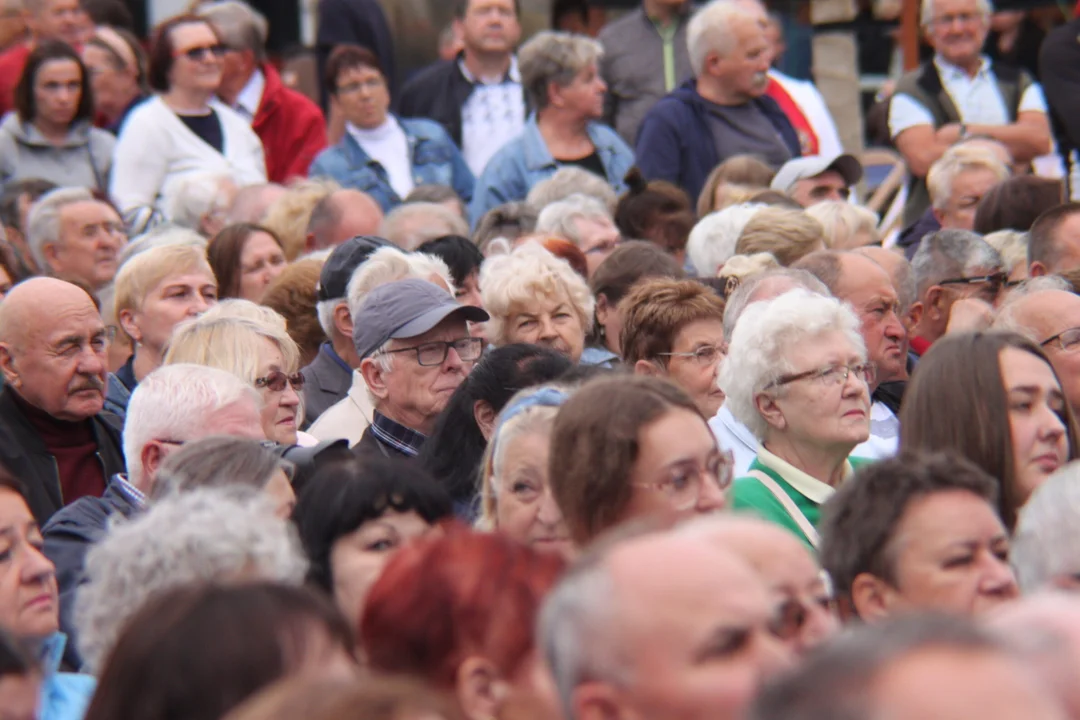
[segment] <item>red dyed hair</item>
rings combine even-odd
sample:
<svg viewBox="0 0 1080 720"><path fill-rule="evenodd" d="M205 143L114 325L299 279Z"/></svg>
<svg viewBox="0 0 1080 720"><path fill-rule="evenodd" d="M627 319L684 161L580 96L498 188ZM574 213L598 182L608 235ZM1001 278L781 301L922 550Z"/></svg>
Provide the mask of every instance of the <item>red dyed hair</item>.
<svg viewBox="0 0 1080 720"><path fill-rule="evenodd" d="M454 525L443 535L427 538L402 548L392 558L368 595L359 628L359 640L374 671L414 675L442 689L453 688L460 664L470 656L480 656L492 662L505 678L513 677L534 648L534 625L543 597L552 588L565 567L565 561L556 554L539 552L498 533L479 533Z"/></svg>

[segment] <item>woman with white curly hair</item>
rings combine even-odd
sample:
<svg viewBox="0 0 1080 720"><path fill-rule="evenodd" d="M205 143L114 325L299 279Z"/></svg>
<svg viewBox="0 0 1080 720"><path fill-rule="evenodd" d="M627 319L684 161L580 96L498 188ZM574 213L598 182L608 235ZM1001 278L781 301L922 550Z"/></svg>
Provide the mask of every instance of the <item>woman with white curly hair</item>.
<svg viewBox="0 0 1080 720"><path fill-rule="evenodd" d="M735 480L732 496L734 509L750 510L791 530L813 548L818 544L817 524L821 506L860 462L848 460L852 449L868 439L870 427L870 384L874 380L875 366L867 360L867 352L855 314L838 300L795 289L771 301L751 304L744 312L730 339L729 353L719 375L719 384L727 396L726 405L737 420L747 426L760 443L757 456L746 476Z"/></svg>
<svg viewBox="0 0 1080 720"><path fill-rule="evenodd" d="M489 258L481 267L480 282L483 305L491 317L486 328L488 338L496 346L518 343L535 344L552 348L566 355L575 363L581 358L587 333L591 330L595 301L584 279L573 270L568 262L558 258L538 244L529 242L508 254Z"/></svg>
<svg viewBox="0 0 1080 720"><path fill-rule="evenodd" d="M84 672L97 673L128 620L151 598L166 590L193 583L222 583L265 580L300 586L308 569L295 531L289 522L274 515L272 504L256 490L244 488L205 488L164 498L139 517L113 526L103 540L88 553L85 571L86 584L78 590L75 618Z"/></svg>

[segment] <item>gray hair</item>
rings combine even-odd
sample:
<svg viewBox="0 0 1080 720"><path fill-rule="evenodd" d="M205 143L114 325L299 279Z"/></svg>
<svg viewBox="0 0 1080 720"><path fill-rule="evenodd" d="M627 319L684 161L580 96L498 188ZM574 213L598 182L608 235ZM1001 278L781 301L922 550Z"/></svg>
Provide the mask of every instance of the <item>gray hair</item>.
<svg viewBox="0 0 1080 720"><path fill-rule="evenodd" d="M551 204L575 194L587 195L598 199L613 213L619 197L605 178L575 166L566 166L560 168L549 177L539 182L528 192L525 202L528 206L538 213Z"/></svg>
<svg viewBox="0 0 1080 720"><path fill-rule="evenodd" d="M602 220L613 221L612 215L601 201L591 196L578 193L547 205L539 214L535 231L541 233L558 235L580 246L582 238L577 224L577 220Z"/></svg>
<svg viewBox="0 0 1080 720"><path fill-rule="evenodd" d="M266 17L246 3L239 0L224 0L216 3L202 3L196 11L197 15L209 21L227 46L236 50L250 50L254 55L255 61L260 64L266 61L266 51L265 46L269 31L269 24Z"/></svg>
<svg viewBox="0 0 1080 720"><path fill-rule="evenodd" d="M208 243L207 239L193 230L168 224L160 225L137 237L124 246L120 253L118 263L120 268L131 259L145 251L155 248L172 245L187 245L201 248L205 253Z"/></svg>
<svg viewBox="0 0 1080 720"><path fill-rule="evenodd" d="M1028 264L1028 255L1029 233L1009 229L1005 229L990 233L984 236L984 240L999 252L1007 266L1006 271L1011 272L1022 264L1025 268Z"/></svg>
<svg viewBox="0 0 1080 720"><path fill-rule="evenodd" d="M216 413L229 406L248 399L256 409L262 408L263 402L258 391L231 373L217 368L185 363L159 367L149 374L138 384L129 401L123 432L123 448L131 484L146 491L147 480L141 458L143 449L151 440L162 439L185 441L198 439L206 433L206 427Z"/></svg>
<svg viewBox="0 0 1080 720"><path fill-rule="evenodd" d="M720 267L736 254L736 246L744 228L755 215L768 206L758 203L741 203L713 212L700 219L694 226L687 240L686 251L691 263L699 277L715 277Z"/></svg>
<svg viewBox="0 0 1080 720"><path fill-rule="evenodd" d="M397 206L384 217L379 234L398 247L408 252L412 252L424 242L448 235L469 236L469 226L460 215L440 204L428 202L416 202Z"/></svg>
<svg viewBox="0 0 1080 720"><path fill-rule="evenodd" d="M281 459L260 440L225 436L211 436L186 445L171 455L162 463L151 497L156 501L171 494L189 492L199 488L223 488L240 486L260 490L264 488L279 469L291 476L293 465Z"/></svg>
<svg viewBox="0 0 1080 720"><path fill-rule="evenodd" d="M70 205L86 202L95 202L95 198L88 189L80 187L60 187L45 194L31 207L27 222L27 239L31 252L38 267L44 270L49 267L45 254L45 247L61 242L61 215L64 208Z"/></svg>
<svg viewBox="0 0 1080 720"><path fill-rule="evenodd" d="M437 276L445 282L452 296L455 292L449 269L442 259L426 253L405 252L395 247L381 247L374 252L354 272L347 286L347 300L350 313L354 318L358 315L368 294L377 287L402 279L413 278L430 281L432 276Z"/></svg>
<svg viewBox="0 0 1080 720"><path fill-rule="evenodd" d="M922 27L925 28L929 26L933 17L934 0L922 0L920 15L920 22ZM992 0L976 0L976 4L979 14L987 18L994 12L994 6Z"/></svg>
<svg viewBox="0 0 1080 720"><path fill-rule="evenodd" d="M541 31L535 35L518 50L519 69L527 99L535 111L543 110L549 104L548 89L551 82L563 88L570 84L576 75L591 64L597 63L603 54L603 47L599 42L587 36L555 31Z"/></svg>
<svg viewBox="0 0 1080 720"><path fill-rule="evenodd" d="M222 190L227 184L235 186L235 182L232 176L226 173L196 173L182 176L175 182L165 201L165 214L174 225L195 231L200 230L202 221L208 216L216 215L223 218L228 210L229 193ZM232 4L236 0L226 0Z"/></svg>
<svg viewBox="0 0 1080 720"><path fill-rule="evenodd" d="M790 280L795 286L825 297L832 295L824 283L811 273L805 270L792 268L777 268L760 273L742 281L733 293L727 298L723 321L725 338L731 338L739 318L751 301L758 289L764 281L775 278L785 278Z"/></svg>
<svg viewBox="0 0 1080 720"><path fill-rule="evenodd" d="M1048 275L1028 279L1009 291L1004 304L998 310L993 319L993 328L1014 331L1037 343L1041 341L1035 328L1031 327L1028 323L1021 320L1018 308L1023 299L1044 292L1053 291L1072 292L1072 288L1064 278L1056 275Z"/></svg>
<svg viewBox="0 0 1080 720"><path fill-rule="evenodd" d="M741 20L753 20L753 16L736 2L710 2L695 13L688 23L686 41L691 68L696 77L702 74L707 56L714 52L722 56L726 56L735 49L736 39L734 28L735 23Z"/></svg>
<svg viewBox="0 0 1080 720"><path fill-rule="evenodd" d="M979 235L971 231L955 229L947 229L932 233L924 237L912 260L912 266L916 281L918 298L922 299L929 288L945 279L962 277L965 273L984 268L992 271L1003 270L1004 263L1000 255Z"/></svg>
<svg viewBox="0 0 1080 720"><path fill-rule="evenodd" d="M227 218L229 224L244 222L259 224L264 220L270 205L267 195L272 194L279 195L286 191L285 187L276 183L251 184L240 188L233 200Z"/></svg>
<svg viewBox="0 0 1080 720"><path fill-rule="evenodd" d="M945 208L953 192L953 188L956 178L962 173L975 170L985 170L994 174L998 182L1006 180L1011 175L1008 168L990 149L979 146L958 145L951 147L936 161L932 164L926 176L926 183L932 205L936 210Z"/></svg>
<svg viewBox="0 0 1080 720"><path fill-rule="evenodd" d="M1080 557L1077 553L1080 541L1080 463L1074 461L1057 470L1038 487L1020 511L1012 543L1011 559L1020 586L1026 594L1050 584L1057 575L1080 573Z"/></svg>
<svg viewBox="0 0 1080 720"><path fill-rule="evenodd" d="M288 521L275 517L268 501L255 491L239 488L205 488L165 499L131 520L115 519L104 538L88 551L85 568L85 583L78 589L74 621L79 634L79 650L85 662L84 671L98 673L126 622L151 598L164 591L190 583L259 578L294 585L302 584L307 565L294 527Z"/></svg>
<svg viewBox="0 0 1080 720"><path fill-rule="evenodd" d="M864 361L867 353L858 319L849 306L834 298L821 296L802 289L795 289L767 302L753 303L743 312L743 321L736 324L730 340L729 353L720 370L717 383L727 396L726 404L735 418L746 426L757 439L764 439L769 427L757 410L755 398L783 375L795 371L790 362L799 343L832 331L840 331ZM779 394L782 388L770 391Z"/></svg>

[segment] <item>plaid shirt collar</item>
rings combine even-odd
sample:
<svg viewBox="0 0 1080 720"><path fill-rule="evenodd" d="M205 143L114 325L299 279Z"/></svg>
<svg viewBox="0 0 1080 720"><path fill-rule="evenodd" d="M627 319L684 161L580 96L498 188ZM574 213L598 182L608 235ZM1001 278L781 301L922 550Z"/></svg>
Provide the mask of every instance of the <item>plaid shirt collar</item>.
<svg viewBox="0 0 1080 720"><path fill-rule="evenodd" d="M426 436L391 419L376 410L373 415L371 430L378 440L411 457L417 456L425 440Z"/></svg>

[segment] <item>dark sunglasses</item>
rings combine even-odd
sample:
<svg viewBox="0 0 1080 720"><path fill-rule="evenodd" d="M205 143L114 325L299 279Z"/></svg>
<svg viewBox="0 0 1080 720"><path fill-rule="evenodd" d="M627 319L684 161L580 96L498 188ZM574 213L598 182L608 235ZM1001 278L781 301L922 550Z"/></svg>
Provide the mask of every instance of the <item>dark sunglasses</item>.
<svg viewBox="0 0 1080 720"><path fill-rule="evenodd" d="M299 391L303 388L305 381L304 376L298 372L291 376L279 371L273 371L266 376L256 379L254 385L258 388L266 387L275 392L281 392L285 390L287 384L292 386L295 391Z"/></svg>
<svg viewBox="0 0 1080 720"><path fill-rule="evenodd" d="M189 59L196 62L204 60L208 53L216 58L220 58L224 56L227 51L227 47L222 44L217 44L213 45L193 47L179 52L176 55L183 55Z"/></svg>

